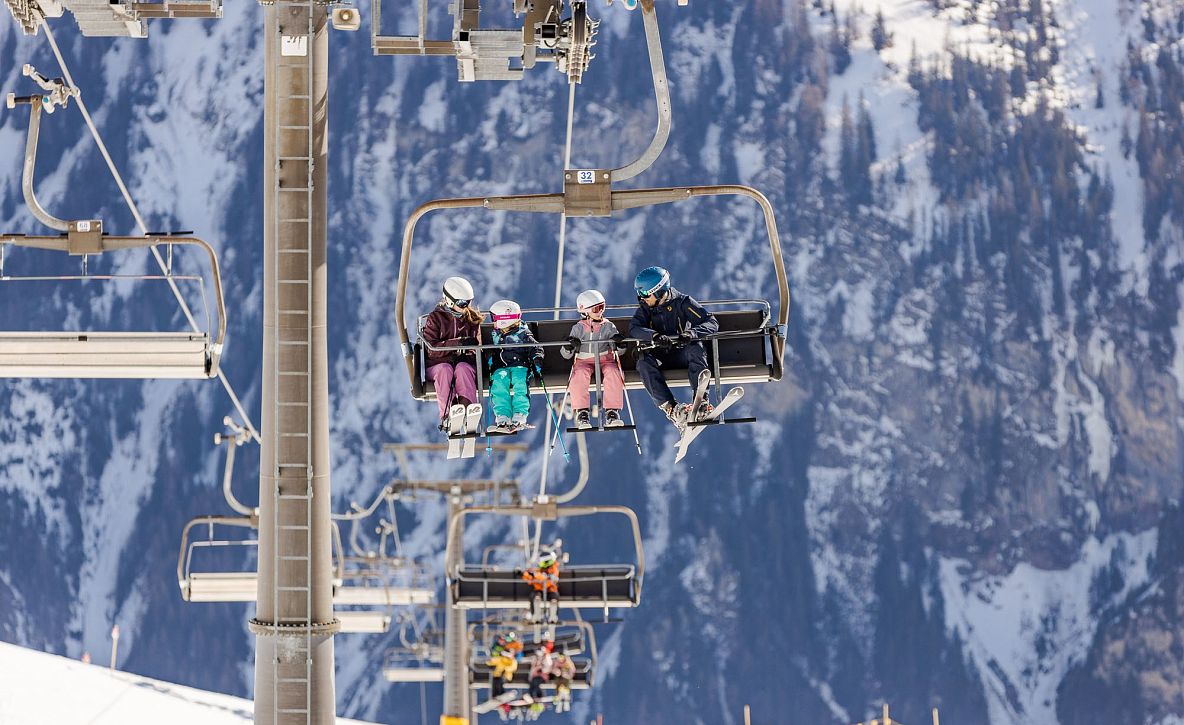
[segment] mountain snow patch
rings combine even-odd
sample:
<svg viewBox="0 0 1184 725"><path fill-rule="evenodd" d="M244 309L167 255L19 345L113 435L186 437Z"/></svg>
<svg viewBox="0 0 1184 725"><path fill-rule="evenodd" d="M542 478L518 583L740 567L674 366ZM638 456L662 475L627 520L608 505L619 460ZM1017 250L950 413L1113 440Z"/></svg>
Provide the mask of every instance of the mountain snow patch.
<svg viewBox="0 0 1184 725"><path fill-rule="evenodd" d="M943 558L939 560L940 584L945 606L945 622L948 629L966 643L966 651L982 675L991 723L1057 723L1056 706L1057 688L1070 668L1086 656L1105 606L1121 600L1149 580L1148 564L1157 547L1157 531L1153 529L1136 535L1124 533L1087 541L1077 562L1063 571L1045 571L1023 562L1005 576L983 576L962 559ZM1114 563L1124 572L1124 589L1105 602L1095 602L1090 590L1097 575Z"/></svg>

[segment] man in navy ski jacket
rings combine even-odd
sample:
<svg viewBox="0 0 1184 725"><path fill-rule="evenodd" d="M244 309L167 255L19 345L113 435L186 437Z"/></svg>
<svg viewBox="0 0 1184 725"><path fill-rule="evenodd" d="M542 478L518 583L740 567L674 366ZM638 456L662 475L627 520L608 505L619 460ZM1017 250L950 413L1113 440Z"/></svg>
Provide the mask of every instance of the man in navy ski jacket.
<svg viewBox="0 0 1184 725"><path fill-rule="evenodd" d="M634 287L640 303L631 321L629 337L654 344L655 348L638 353L637 369L650 396L680 430L690 414L689 405L679 405L662 374L661 367L687 368L690 385L694 390L699 376L708 366L705 348L700 338L717 332L719 327L717 319L692 298L672 288L668 271L660 267L650 267L637 274Z"/></svg>

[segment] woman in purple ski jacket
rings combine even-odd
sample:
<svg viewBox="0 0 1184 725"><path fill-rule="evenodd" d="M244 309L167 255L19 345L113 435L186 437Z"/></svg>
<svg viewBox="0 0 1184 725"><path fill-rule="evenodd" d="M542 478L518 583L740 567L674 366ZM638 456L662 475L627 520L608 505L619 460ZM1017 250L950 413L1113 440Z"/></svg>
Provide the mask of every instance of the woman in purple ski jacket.
<svg viewBox="0 0 1184 725"><path fill-rule="evenodd" d="M422 339L430 346L436 348L480 345L481 327L485 315L473 303L473 287L462 277L450 277L443 284L443 297L426 319L422 332ZM454 404L468 405L477 402L475 357L473 351L443 350L425 350L428 377L434 382L442 429L446 428L450 406Z"/></svg>

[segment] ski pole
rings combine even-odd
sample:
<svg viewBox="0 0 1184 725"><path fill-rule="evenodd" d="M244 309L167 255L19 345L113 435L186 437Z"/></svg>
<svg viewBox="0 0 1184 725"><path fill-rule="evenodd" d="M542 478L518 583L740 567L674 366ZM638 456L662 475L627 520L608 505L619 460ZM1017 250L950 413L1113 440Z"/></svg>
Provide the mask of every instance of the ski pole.
<svg viewBox="0 0 1184 725"><path fill-rule="evenodd" d="M487 456L492 456L492 438L489 434L489 428L491 427L493 411L492 413L493 401L492 394L489 395L489 404L486 411L486 440L487 438L486 452Z"/></svg>
<svg viewBox="0 0 1184 725"><path fill-rule="evenodd" d="M534 372L537 380L542 388L547 401L546 405L551 415L552 420L558 431L559 421L551 401L549 392L547 390L543 376L536 365ZM570 462L570 455L566 447L564 439L560 435L559 439L562 448L565 461Z"/></svg>
<svg viewBox="0 0 1184 725"><path fill-rule="evenodd" d="M639 455L643 455L638 433L636 421L628 394L627 388L623 382L624 373L619 354L614 343L613 350L614 358L622 377L622 390L630 418L630 422L633 426L633 433L635 440L635 444L638 451Z"/></svg>
<svg viewBox="0 0 1184 725"><path fill-rule="evenodd" d="M578 357L573 357L571 370L569 372L569 377L559 409L561 414L565 410L571 387L571 380L574 373L574 366ZM557 426L549 446L549 455L552 454L555 446L556 440L561 434L560 430Z"/></svg>

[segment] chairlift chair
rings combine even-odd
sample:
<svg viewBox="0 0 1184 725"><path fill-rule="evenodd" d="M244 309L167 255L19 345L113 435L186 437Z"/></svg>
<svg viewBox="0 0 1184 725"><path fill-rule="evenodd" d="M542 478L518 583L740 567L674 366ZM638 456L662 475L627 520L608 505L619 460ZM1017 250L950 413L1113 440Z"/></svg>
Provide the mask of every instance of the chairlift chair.
<svg viewBox="0 0 1184 725"><path fill-rule="evenodd" d="M598 654L595 633L590 623L582 620L562 622L551 626L555 629L554 642L554 651L569 656L576 668L571 685L573 690L590 689L595 683L595 676ZM475 645L471 648L469 668L470 688L475 690L488 688L492 669L486 664L489 654L489 646L486 642L479 646ZM511 681L506 682L506 689L525 689L529 687L529 666L520 665ZM532 638L523 638L523 659L527 661L540 642ZM470 625L470 640L474 640L476 632L482 625ZM543 683L543 689L548 690L556 688L554 682ZM508 629L500 627L493 629L494 633Z"/></svg>
<svg viewBox="0 0 1184 725"><path fill-rule="evenodd" d="M625 506L560 506L554 503L535 503L529 506L474 506L454 512L449 523L446 568L451 606L462 609L530 609L536 596L534 588L522 579L520 570L468 565L463 561L463 547L454 544L454 532L462 517L481 513L503 516L522 516L541 521L601 514L615 514L625 516L631 525L635 554L635 564L567 565L561 569L558 585L559 608L591 608L607 610L613 608L630 608L639 606L644 576L644 555L639 525L635 512Z"/></svg>
<svg viewBox="0 0 1184 725"><path fill-rule="evenodd" d="M415 230L419 221L430 212L451 209L486 209L590 216L707 196L741 196L756 200L762 211L779 292L775 316L772 303L758 299L736 300L709 300L701 303L715 314L721 331L703 339L715 385L780 381L784 373L785 330L789 315L790 296L774 214L770 202L758 191L746 186L708 186L610 191L606 182L602 199L589 208L577 184L569 183L564 194L551 194L447 199L428 202L413 212L405 228L396 297L396 321L413 397L424 402L434 400L437 394L425 368L427 350L477 350L487 355L502 347L489 344L463 348L432 347L421 337L425 316L416 319L417 339L412 343L406 320L406 297ZM547 390L561 390L566 384L572 363L558 353L575 320L528 319L576 311L572 308L523 310L545 354L541 365ZM623 351L621 361L627 389L643 388L636 366L636 350L632 345ZM689 386L686 369L664 368L663 372L672 387ZM621 331L628 330L630 316L609 317ZM611 311L635 310L635 305L613 305ZM542 395L542 388L530 392Z"/></svg>
<svg viewBox="0 0 1184 725"><path fill-rule="evenodd" d="M21 97L9 94L7 100L8 109L27 104L31 110L22 179L23 196L31 213L45 225L62 233L58 236L39 236L0 232L0 283L39 281L104 281L118 279L112 275L86 274L86 259L104 252L167 246L169 263L163 276L126 276L119 279L163 280L174 286L178 280L199 282L205 299L204 280L200 277L173 274L171 263L174 246L194 246L205 252L210 264L218 322L216 334L212 334L207 310L206 332L20 331L0 331L0 377L77 378L208 378L216 376L225 339L226 315L221 276L216 255L210 244L185 232L139 236L114 236L105 234L101 220L63 220L49 214L37 200L33 182L41 115L67 103L76 93L59 79L48 80L26 64L23 71L49 92ZM63 252L83 258L83 274L74 276L12 276L5 271L4 245Z"/></svg>
<svg viewBox="0 0 1184 725"><path fill-rule="evenodd" d="M258 517L204 516L189 521L183 529L177 568L178 583L182 598L189 602L255 602L258 595L257 571L196 571L193 564L195 553L201 550L228 547L251 547L259 545L257 540L216 538L214 534L215 527L225 526L257 529ZM435 590L416 581L403 586L347 570L341 552L340 528L334 522L333 529L335 546L333 600L335 606L389 607L429 604L435 600ZM386 631L389 627L389 613L372 610L343 610L335 612L343 622L343 631ZM207 538L190 541L190 531L201 526L208 528Z"/></svg>

